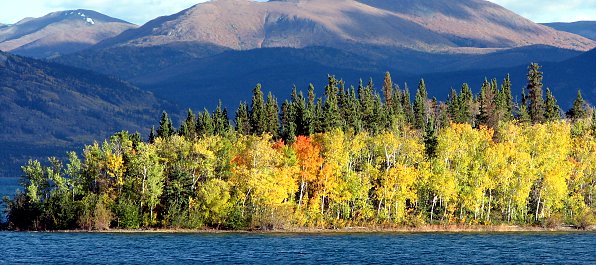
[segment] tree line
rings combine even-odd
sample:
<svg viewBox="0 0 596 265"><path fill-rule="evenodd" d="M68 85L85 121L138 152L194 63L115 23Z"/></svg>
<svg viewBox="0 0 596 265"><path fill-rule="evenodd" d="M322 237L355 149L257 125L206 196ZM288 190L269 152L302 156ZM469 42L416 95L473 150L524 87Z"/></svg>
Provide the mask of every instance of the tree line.
<svg viewBox="0 0 596 265"><path fill-rule="evenodd" d="M329 76L323 97L316 97L314 86L310 85L306 95L294 88L289 99L279 106L276 97L270 93L265 97L259 84L254 88L251 104L241 103L232 122L221 102L213 112L205 111L194 114L191 110L177 129L167 113L163 113L157 129L152 128L147 142L137 133L119 132L104 142L86 146L81 157L70 151L66 164L53 157L46 166L35 160L23 166L22 190L11 199L5 197L9 228L22 230L91 229L159 227L176 228L262 229L312 226L333 228L347 226L449 224L573 224L581 227L594 223L596 180L596 112L589 108L580 93L565 118L549 88L543 98L542 72L537 64L530 64L527 83L520 102L514 102L508 75L499 86L497 79L485 80L477 96L465 83L460 91L452 90L446 103L428 97L424 80L420 81L412 103L407 85L402 89L386 74L379 94L372 81L346 89L343 81Z"/></svg>

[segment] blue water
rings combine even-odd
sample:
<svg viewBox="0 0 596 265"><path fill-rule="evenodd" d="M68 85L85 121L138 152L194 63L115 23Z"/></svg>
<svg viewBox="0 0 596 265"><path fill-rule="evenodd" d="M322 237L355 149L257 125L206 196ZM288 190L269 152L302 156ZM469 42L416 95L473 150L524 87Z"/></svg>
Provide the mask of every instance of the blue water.
<svg viewBox="0 0 596 265"><path fill-rule="evenodd" d="M436 264L510 264L529 263L552 264L596 264L596 233L522 233L484 234L469 233L457 234L442 233L438 234L393 234L389 233L369 234L332 234L312 235L290 234L227 234L105 234L83 233L32 233L0 232L0 241L2 245L0 252L0 264L17 264L21 263L52 264L124 263L131 264L191 264L204 263L249 264L310 264L314 263L333 264L409 264L413 263Z"/></svg>

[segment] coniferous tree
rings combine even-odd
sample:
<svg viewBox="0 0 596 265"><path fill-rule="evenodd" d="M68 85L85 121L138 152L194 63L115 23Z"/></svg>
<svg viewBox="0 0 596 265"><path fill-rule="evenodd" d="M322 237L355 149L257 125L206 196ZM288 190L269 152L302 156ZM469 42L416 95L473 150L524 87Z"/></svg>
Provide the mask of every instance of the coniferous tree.
<svg viewBox="0 0 596 265"><path fill-rule="evenodd" d="M229 131L230 127L229 118L227 113L227 109L222 107L222 102L220 101L214 113L212 118L213 120L213 130L215 135L220 135L224 134Z"/></svg>
<svg viewBox="0 0 596 265"><path fill-rule="evenodd" d="M186 137L188 139L193 139L196 135L195 131L196 132L195 116L191 109L188 109L187 113L187 117L185 121L181 124L181 127L179 131L179 135Z"/></svg>
<svg viewBox="0 0 596 265"><path fill-rule="evenodd" d="M281 135L284 141L288 142L293 143L296 137L296 117L299 115L296 115L296 110L294 106L295 103L287 100L282 104L281 115Z"/></svg>
<svg viewBox="0 0 596 265"><path fill-rule="evenodd" d="M560 108L557 103L556 99L549 88L547 88L546 91L545 112L545 117L546 121L553 121L561 119Z"/></svg>
<svg viewBox="0 0 596 265"><path fill-rule="evenodd" d="M459 119L460 109L461 108L459 98L455 89L451 88L447 103L447 111L449 115L450 120L457 123L460 123Z"/></svg>
<svg viewBox="0 0 596 265"><path fill-rule="evenodd" d="M427 93L425 83L423 79L421 79L417 91L413 108L414 114L415 124L415 128L419 129L423 129L426 123L427 119L427 109L426 105L427 97Z"/></svg>
<svg viewBox="0 0 596 265"><path fill-rule="evenodd" d="M237 111L236 112L236 120L235 118L236 131L241 134L245 135L249 135L250 133L250 120L249 115L248 106L245 102L241 102Z"/></svg>
<svg viewBox="0 0 596 265"><path fill-rule="evenodd" d="M336 80L334 76L328 76L328 84L325 88L325 97L326 97L323 110L323 119L321 120L323 128L323 131L329 131L332 129L341 127L342 123L338 102L338 96L339 90L338 86L340 83L340 81Z"/></svg>
<svg viewBox="0 0 596 265"><path fill-rule="evenodd" d="M171 120L168 116L167 112L164 111L160 120L160 125L157 131L157 136L160 137L165 138L169 137L173 135L175 131Z"/></svg>
<svg viewBox="0 0 596 265"><path fill-rule="evenodd" d="M533 63L529 65L527 77L528 81L527 87L528 93L528 111L530 116L533 123L540 123L544 121L544 102L542 90L543 86L542 82L543 74L540 70L540 65Z"/></svg>
<svg viewBox="0 0 596 265"><path fill-rule="evenodd" d="M262 90L261 89L261 84L257 84L253 91L252 102L250 113L251 132L257 135L263 134L267 129L267 116L265 107L265 103Z"/></svg>
<svg viewBox="0 0 596 265"><path fill-rule="evenodd" d="M309 84L308 95L308 100L306 106L306 110L302 118L304 122L304 127L305 135L308 136L314 134L316 130L316 108L316 104L315 102L316 98L315 89L313 84Z"/></svg>
<svg viewBox="0 0 596 265"><path fill-rule="evenodd" d="M385 105L391 108L393 104L393 97L392 99L393 93L393 84L391 76L389 72L386 72L385 74L383 86L383 94L385 101Z"/></svg>
<svg viewBox="0 0 596 265"><path fill-rule="evenodd" d="M473 115L472 113L474 98L472 91L467 83L463 83L465 84L462 84L459 101L460 107L460 111L459 115L460 119L458 122L461 123L467 123L472 124L473 122Z"/></svg>
<svg viewBox="0 0 596 265"><path fill-rule="evenodd" d="M270 91L269 92L266 103L265 107L266 111L266 131L272 135L275 139L279 138L279 109L277 100Z"/></svg>
<svg viewBox="0 0 596 265"><path fill-rule="evenodd" d="M405 117L408 124L412 126L414 125L414 120L415 120L412 103L411 101L411 97L407 83L404 84L404 89L402 99L402 104L404 112Z"/></svg>
<svg viewBox="0 0 596 265"><path fill-rule="evenodd" d="M501 98L500 104L501 103L500 109L503 114L503 120L508 121L512 119L513 118L514 102L513 104L512 87L509 73L507 74L501 86L501 92L500 90Z"/></svg>
<svg viewBox="0 0 596 265"><path fill-rule="evenodd" d="M424 139L423 139L425 147L425 153L428 159L436 157L438 142L438 138L436 132L436 130L433 119L429 119L425 126L424 135Z"/></svg>
<svg viewBox="0 0 596 265"><path fill-rule="evenodd" d="M587 109L585 100L584 100L580 90L578 90L577 96L574 102L572 107L567 113L567 117L575 121L581 119L582 119L587 117Z"/></svg>
<svg viewBox="0 0 596 265"><path fill-rule="evenodd" d="M525 88L522 88L521 103L518 107L518 121L522 123L528 123L532 121L529 113L527 107L528 106L527 102L527 98L528 98L525 91Z"/></svg>
<svg viewBox="0 0 596 265"><path fill-rule="evenodd" d="M498 124L499 119L497 111L496 100L496 80L489 82L486 78L482 86L479 98L479 112L478 119L479 123L487 126L491 128L495 128Z"/></svg>
<svg viewBox="0 0 596 265"><path fill-rule="evenodd" d="M214 133L214 125L212 117L208 110L205 109L204 111L197 114L196 131L199 136L209 135L213 135Z"/></svg>
<svg viewBox="0 0 596 265"><path fill-rule="evenodd" d="M152 126L151 130L149 135L148 142L152 144L153 143L155 142L156 135L154 126Z"/></svg>

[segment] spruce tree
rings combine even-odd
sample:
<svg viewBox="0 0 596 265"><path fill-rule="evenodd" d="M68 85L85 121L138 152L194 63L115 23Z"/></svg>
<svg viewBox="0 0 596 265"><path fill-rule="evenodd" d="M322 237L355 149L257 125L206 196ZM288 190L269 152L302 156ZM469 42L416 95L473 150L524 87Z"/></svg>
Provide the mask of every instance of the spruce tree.
<svg viewBox="0 0 596 265"><path fill-rule="evenodd" d="M265 107L266 111L266 131L272 135L275 139L279 138L279 109L277 100L270 91L269 92L266 103Z"/></svg>
<svg viewBox="0 0 596 265"><path fill-rule="evenodd" d="M496 102L496 80L489 82L486 78L482 86L479 98L479 112L478 119L479 123L487 126L491 128L495 128L498 124L499 119L497 111Z"/></svg>
<svg viewBox="0 0 596 265"><path fill-rule="evenodd" d="M555 121L560 119L561 117L560 112L560 108L557 103L556 99L549 88L547 88L546 91L545 113L545 117L546 121Z"/></svg>
<svg viewBox="0 0 596 265"><path fill-rule="evenodd" d="M282 104L281 113L281 135L284 141L291 143L295 141L296 135L296 119L297 115L295 114L296 110L294 106L295 103L287 100Z"/></svg>
<svg viewBox="0 0 596 265"><path fill-rule="evenodd" d="M159 137L166 138L172 136L175 132L172 122L168 115L166 111L165 110L162 114L160 121L160 125L157 131L157 136Z"/></svg>
<svg viewBox="0 0 596 265"><path fill-rule="evenodd" d="M578 90L577 96L574 102L572 107L567 113L567 117L573 120L574 121L588 117L587 116L587 111L586 104L585 100L584 100L580 90Z"/></svg>
<svg viewBox="0 0 596 265"><path fill-rule="evenodd" d="M392 99L393 93L393 84L390 72L386 72L385 74L383 86L383 94L385 101L385 105L389 108L391 108L393 104L393 97Z"/></svg>
<svg viewBox="0 0 596 265"><path fill-rule="evenodd" d="M325 101L323 111L323 117L322 121L323 131L329 131L332 129L341 127L342 123L342 116L341 118L338 102L338 94L339 90L338 86L340 83L340 81L336 80L334 76L328 76L328 84L325 88Z"/></svg>
<svg viewBox="0 0 596 265"><path fill-rule="evenodd" d="M188 139L193 139L196 135L195 131L196 127L195 120L196 119L191 109L188 109L187 114L186 120L183 122L179 131L179 135L183 136Z"/></svg>
<svg viewBox="0 0 596 265"><path fill-rule="evenodd" d="M460 95L459 97L460 111L459 115L460 119L458 122L462 123L466 123L473 124L472 115L473 95L472 91L467 83L463 83L461 89Z"/></svg>
<svg viewBox="0 0 596 265"><path fill-rule="evenodd" d="M406 120L410 126L414 126L414 121L415 119L413 111L413 107L412 105L410 92L407 83L404 84L404 89L402 98L402 102L404 113Z"/></svg>
<svg viewBox="0 0 596 265"><path fill-rule="evenodd" d="M447 110L450 120L456 123L460 123L459 119L460 105L459 97L455 89L451 88L447 103Z"/></svg>
<svg viewBox="0 0 596 265"><path fill-rule="evenodd" d="M213 130L214 134L218 135L222 135L228 132L230 128L229 118L227 113L227 109L222 107L222 103L220 100L219 103L214 113L213 114Z"/></svg>
<svg viewBox="0 0 596 265"><path fill-rule="evenodd" d="M426 123L427 119L427 109L426 105L427 97L427 93L425 84L424 79L421 79L417 91L413 107L415 123L415 128L419 129L423 129Z"/></svg>
<svg viewBox="0 0 596 265"><path fill-rule="evenodd" d="M264 99L263 94L261 90L261 84L257 84L253 91L252 102L250 113L251 132L257 135L263 134L267 129L267 118Z"/></svg>
<svg viewBox="0 0 596 265"><path fill-rule="evenodd" d="M214 133L214 127L213 120L209 111L205 109L204 111L197 114L196 131L199 136L209 135L213 135Z"/></svg>
<svg viewBox="0 0 596 265"><path fill-rule="evenodd" d="M436 157L438 142L438 138L436 133L436 129L434 125L434 121L431 119L429 119L425 126L424 131L424 137L425 153L427 157L427 158L431 159Z"/></svg>
<svg viewBox="0 0 596 265"><path fill-rule="evenodd" d="M513 117L514 103L513 104L512 87L509 73L507 74L501 86L501 104L500 109L503 114L503 118L506 122L507 121L511 120Z"/></svg>
<svg viewBox="0 0 596 265"><path fill-rule="evenodd" d="M308 100L306 106L306 110L303 115L302 119L304 122L304 126L305 134L303 135L309 136L315 133L317 121L316 120L316 102L315 104L316 96L315 89L313 84L309 84L308 93Z"/></svg>
<svg viewBox="0 0 596 265"><path fill-rule="evenodd" d="M521 123L527 123L531 122L531 118L527 108L528 104L527 105L528 96L526 95L525 88L522 88L521 103L518 108L518 121Z"/></svg>
<svg viewBox="0 0 596 265"><path fill-rule="evenodd" d="M154 126L152 126L148 139L148 142L152 144L153 143L155 142L156 135Z"/></svg>
<svg viewBox="0 0 596 265"><path fill-rule="evenodd" d="M248 106L245 102L241 102L236 112L236 116L235 120L236 130L239 133L245 135L249 135L250 133L250 122L249 115Z"/></svg>
<svg viewBox="0 0 596 265"><path fill-rule="evenodd" d="M543 74L540 70L540 65L533 63L529 65L527 77L528 81L527 88L529 94L528 97L528 111L530 116L533 123L540 123L544 121L544 102L542 90L543 84L542 85Z"/></svg>

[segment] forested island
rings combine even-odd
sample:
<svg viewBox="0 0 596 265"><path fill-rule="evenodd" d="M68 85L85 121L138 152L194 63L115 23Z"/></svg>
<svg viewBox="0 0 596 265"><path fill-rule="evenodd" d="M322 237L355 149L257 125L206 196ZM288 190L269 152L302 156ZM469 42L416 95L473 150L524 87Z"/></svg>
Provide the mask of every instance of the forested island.
<svg viewBox="0 0 596 265"><path fill-rule="evenodd" d="M402 88L393 82L388 72L378 91L372 81L347 88L343 82L330 75L323 97L317 97L314 86L309 87L306 95L294 88L289 98L280 105L273 94L264 95L259 84L255 87L250 105L242 101L232 121L221 103L212 113L206 110L195 115L191 110L179 127L175 128L167 113L163 113L159 125L145 141L138 133L118 132L106 141L86 146L81 155L71 151L66 162L50 157L48 163L33 160L23 167L22 190L12 198L4 198L8 220L6 228L16 230L57 230L76 229L93 230L155 228L190 229L281 229L312 227L328 229L348 227L414 227L439 224L494 225L498 224L554 226L564 224L584 228L596 223L594 198L596 189L596 112L590 108L579 93L571 109L563 114L550 90L543 95L542 73L538 64L530 64L528 82L519 103L513 99L510 78L485 80L478 95L465 83L459 91L452 90L447 102L429 99L423 79L418 85L413 103L407 85Z"/></svg>

